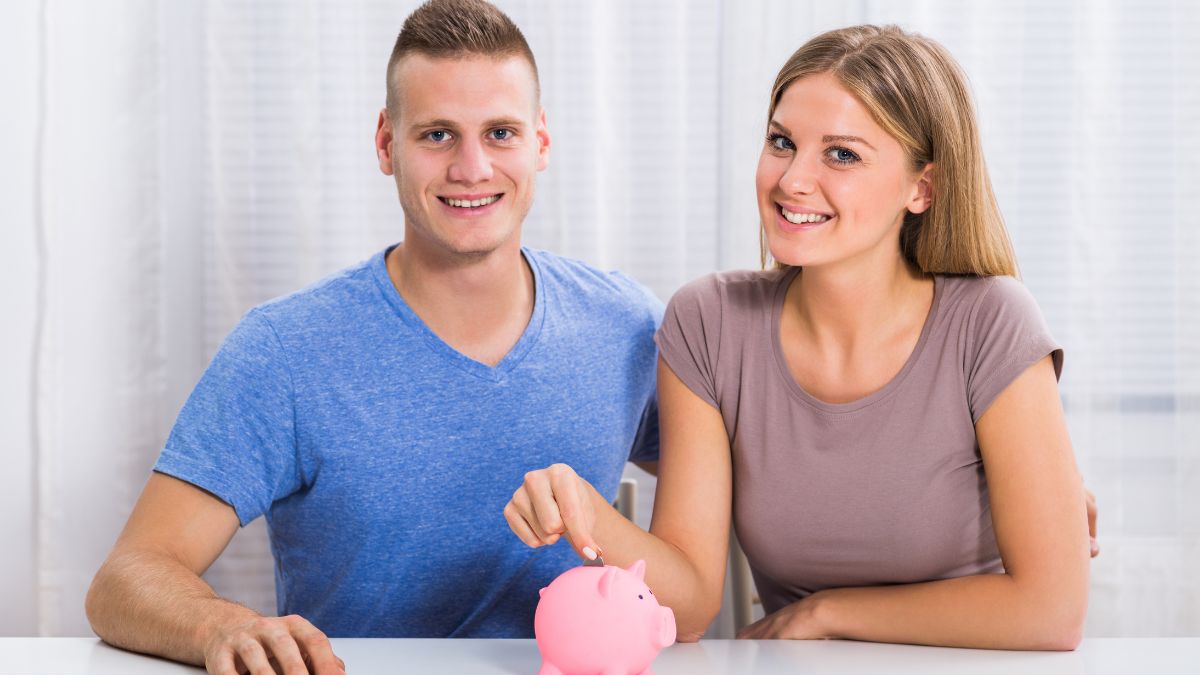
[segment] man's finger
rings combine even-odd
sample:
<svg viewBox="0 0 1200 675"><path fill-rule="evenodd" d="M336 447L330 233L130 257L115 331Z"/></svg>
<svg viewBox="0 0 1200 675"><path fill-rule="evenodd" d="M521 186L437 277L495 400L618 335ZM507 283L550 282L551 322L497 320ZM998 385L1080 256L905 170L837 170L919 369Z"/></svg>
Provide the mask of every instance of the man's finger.
<svg viewBox="0 0 1200 675"><path fill-rule="evenodd" d="M1094 494L1085 489L1086 497L1086 505L1090 536L1095 537L1097 532L1097 523L1098 509Z"/></svg>
<svg viewBox="0 0 1200 675"><path fill-rule="evenodd" d="M281 627L277 630L273 630L263 636L266 646L270 648L271 655L283 670L283 675L309 675L307 669L296 641L288 631Z"/></svg>
<svg viewBox="0 0 1200 675"><path fill-rule="evenodd" d="M235 646L236 653L248 670L251 675L275 675L274 669L270 664L264 649L258 640L247 636L239 641Z"/></svg>
<svg viewBox="0 0 1200 675"><path fill-rule="evenodd" d="M237 675L237 669L235 665L235 657L232 650L222 649L209 661L205 663L209 675Z"/></svg>
<svg viewBox="0 0 1200 675"><path fill-rule="evenodd" d="M344 671L344 662L334 654L331 643L326 635L302 617L296 617L291 626L292 633L296 642L307 658L314 675L337 675Z"/></svg>
<svg viewBox="0 0 1200 675"><path fill-rule="evenodd" d="M1097 531L1098 509L1096 502L1095 495L1089 490L1085 489L1086 500L1085 498L1089 533L1090 545L1090 554L1093 558L1099 555L1099 548L1097 536Z"/></svg>

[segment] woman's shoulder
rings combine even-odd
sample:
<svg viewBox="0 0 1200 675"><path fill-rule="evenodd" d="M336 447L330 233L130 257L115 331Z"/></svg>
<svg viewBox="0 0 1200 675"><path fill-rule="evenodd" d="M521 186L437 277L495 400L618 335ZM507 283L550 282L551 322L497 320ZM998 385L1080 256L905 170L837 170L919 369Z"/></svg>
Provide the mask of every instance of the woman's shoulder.
<svg viewBox="0 0 1200 675"><path fill-rule="evenodd" d="M1000 321L1017 318L1040 317L1040 310L1031 292L1021 281L1011 276L941 275L942 295L941 304L943 312L948 315L958 315L972 323Z"/></svg>
<svg viewBox="0 0 1200 675"><path fill-rule="evenodd" d="M671 304L725 311L738 311L769 305L787 270L731 270L712 273L698 278L682 286L671 299Z"/></svg>

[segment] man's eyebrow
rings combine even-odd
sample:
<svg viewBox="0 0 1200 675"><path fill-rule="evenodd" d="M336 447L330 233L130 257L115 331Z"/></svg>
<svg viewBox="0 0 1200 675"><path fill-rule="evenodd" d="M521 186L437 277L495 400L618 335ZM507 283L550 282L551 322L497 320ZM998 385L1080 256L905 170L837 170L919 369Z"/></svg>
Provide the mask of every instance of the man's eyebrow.
<svg viewBox="0 0 1200 675"><path fill-rule="evenodd" d="M450 120L441 118L417 122L408 127L412 130L435 128L445 128L455 130L459 128L458 124ZM485 127L490 128L503 126L516 127L524 127L527 123L520 118L510 117L502 117L486 120L483 124Z"/></svg>
<svg viewBox="0 0 1200 675"><path fill-rule="evenodd" d="M526 121L519 118L506 117L502 117L488 120L483 125L489 128L505 126L514 127L522 127L526 126Z"/></svg>
<svg viewBox="0 0 1200 675"><path fill-rule="evenodd" d="M440 118L429 120L416 122L409 126L410 130L414 130L437 127L443 127L453 129L457 129L457 124L450 120Z"/></svg>

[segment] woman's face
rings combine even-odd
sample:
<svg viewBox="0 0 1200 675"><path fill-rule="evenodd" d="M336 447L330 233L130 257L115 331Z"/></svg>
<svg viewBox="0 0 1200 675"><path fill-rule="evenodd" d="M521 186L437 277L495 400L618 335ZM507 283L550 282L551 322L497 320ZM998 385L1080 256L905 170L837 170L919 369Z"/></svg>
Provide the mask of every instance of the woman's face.
<svg viewBox="0 0 1200 675"><path fill-rule="evenodd" d="M786 88L774 112L758 166L756 183L760 213L770 253L777 261L788 265L811 267L862 258L879 260L877 256L900 255L899 232L906 210L917 214L928 208L932 166L915 173L901 145L874 121L865 106L829 73L800 78Z"/></svg>

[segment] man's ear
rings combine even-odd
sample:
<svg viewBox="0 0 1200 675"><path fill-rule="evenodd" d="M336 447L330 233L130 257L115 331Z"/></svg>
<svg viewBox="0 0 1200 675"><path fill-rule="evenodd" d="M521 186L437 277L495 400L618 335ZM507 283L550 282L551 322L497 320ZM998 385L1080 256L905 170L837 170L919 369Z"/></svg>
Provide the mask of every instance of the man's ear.
<svg viewBox="0 0 1200 675"><path fill-rule="evenodd" d="M538 144L538 157L537 170L541 171L548 167L551 140L548 132L545 109L539 106L536 129L536 136Z"/></svg>
<svg viewBox="0 0 1200 675"><path fill-rule="evenodd" d="M380 111L375 138L375 146L380 169L386 175L393 175L392 156L392 144L394 137L388 112L386 108Z"/></svg>
<svg viewBox="0 0 1200 675"><path fill-rule="evenodd" d="M910 213L917 214L924 212L930 207L935 189L936 166L931 162L926 164L919 174L912 196L906 205L907 209Z"/></svg>

